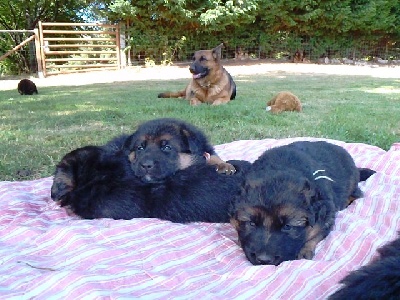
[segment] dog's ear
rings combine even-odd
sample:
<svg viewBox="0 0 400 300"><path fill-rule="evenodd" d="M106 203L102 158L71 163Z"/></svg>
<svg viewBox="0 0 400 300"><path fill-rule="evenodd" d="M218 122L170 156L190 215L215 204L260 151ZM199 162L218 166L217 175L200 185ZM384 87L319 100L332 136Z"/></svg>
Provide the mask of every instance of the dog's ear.
<svg viewBox="0 0 400 300"><path fill-rule="evenodd" d="M302 184L301 193L302 193L304 197L303 198L305 202L305 205L309 206L313 204L311 203L314 202L315 198L317 192L315 186L306 178L304 178Z"/></svg>
<svg viewBox="0 0 400 300"><path fill-rule="evenodd" d="M304 205L306 208L308 215L308 225L310 226L314 226L318 218L316 214L316 208L314 204L315 202L316 196L318 193L317 189L315 187L308 179L304 178L303 185L301 191L304 201Z"/></svg>
<svg viewBox="0 0 400 300"><path fill-rule="evenodd" d="M221 44L214 48L212 51L213 56L216 61L219 61L221 58L222 52L222 48L224 45L222 42Z"/></svg>
<svg viewBox="0 0 400 300"><path fill-rule="evenodd" d="M201 144L198 139L196 135L189 130L185 129L182 129L181 131L181 135L185 138L187 146L189 149L191 153L196 154L203 155L199 146Z"/></svg>

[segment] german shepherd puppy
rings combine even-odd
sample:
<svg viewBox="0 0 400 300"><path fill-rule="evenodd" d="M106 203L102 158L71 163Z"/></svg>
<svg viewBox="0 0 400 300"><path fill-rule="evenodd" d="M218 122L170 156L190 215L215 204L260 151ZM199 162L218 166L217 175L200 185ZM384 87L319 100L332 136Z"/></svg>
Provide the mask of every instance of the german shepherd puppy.
<svg viewBox="0 0 400 300"><path fill-rule="evenodd" d="M38 91L36 86L35 83L28 79L22 79L18 84L17 91L18 89L19 94L24 95L29 95L38 94Z"/></svg>
<svg viewBox="0 0 400 300"><path fill-rule="evenodd" d="M345 285L327 299L331 300L352 299L357 300L370 300L381 299L392 300L399 299L400 291L400 235L398 238L378 250L380 257L360 269L352 272L340 282Z"/></svg>
<svg viewBox="0 0 400 300"><path fill-rule="evenodd" d="M235 200L231 208L231 222L238 232L239 241L248 260L255 265L267 264L272 265L278 265L283 261L299 259L311 259L314 255L316 245L328 235L335 221L336 212L343 209L353 200L363 195L358 186L361 171L364 180L375 172L369 169L358 169L349 153L342 147L325 142L298 142L268 150L255 161L246 175L245 183L241 193Z"/></svg>
<svg viewBox="0 0 400 300"><path fill-rule="evenodd" d="M198 105L204 103L215 105L225 104L236 97L236 85L232 77L221 64L221 50L223 44L222 44L210 50L202 50L196 51L193 57L193 61L190 66L189 69L192 74L192 78L185 90L177 92L165 92L158 95L159 98L176 98L183 97L190 101L190 105Z"/></svg>
<svg viewBox="0 0 400 300"><path fill-rule="evenodd" d="M156 119L142 124L132 135L119 137L102 146L88 146L74 150L62 158L61 162L57 165L51 190L51 198L77 215L88 219L99 218L130 219L140 217L153 217L182 223L199 221L206 222L229 222L228 210L231 199L239 193L243 170L250 166L250 162L232 161L238 171L234 175L228 176L216 172L215 165L208 164L204 153L215 155L214 149L208 142L204 134L194 126L176 119Z"/></svg>

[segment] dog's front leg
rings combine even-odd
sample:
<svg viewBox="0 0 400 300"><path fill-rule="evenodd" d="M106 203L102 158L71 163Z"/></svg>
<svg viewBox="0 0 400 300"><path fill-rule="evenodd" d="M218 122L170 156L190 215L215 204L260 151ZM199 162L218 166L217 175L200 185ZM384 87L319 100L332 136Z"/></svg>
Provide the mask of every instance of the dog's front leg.
<svg viewBox="0 0 400 300"><path fill-rule="evenodd" d="M315 251L317 244L325 238L325 236L322 229L320 225L316 224L316 225L312 227L310 225L306 230L306 242L303 247L299 252L298 256L296 257L299 259L311 259L314 257Z"/></svg>

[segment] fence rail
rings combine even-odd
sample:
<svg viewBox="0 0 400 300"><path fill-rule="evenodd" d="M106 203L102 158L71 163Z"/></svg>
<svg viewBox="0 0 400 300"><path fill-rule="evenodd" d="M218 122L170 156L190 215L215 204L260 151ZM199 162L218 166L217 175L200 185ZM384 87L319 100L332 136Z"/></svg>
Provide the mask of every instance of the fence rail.
<svg viewBox="0 0 400 300"><path fill-rule="evenodd" d="M121 68L120 41L120 30L118 25L112 25L96 23L67 23L39 22L40 48L40 55L42 59L43 69L44 76L62 73L68 73L95 68L113 68L117 69Z"/></svg>

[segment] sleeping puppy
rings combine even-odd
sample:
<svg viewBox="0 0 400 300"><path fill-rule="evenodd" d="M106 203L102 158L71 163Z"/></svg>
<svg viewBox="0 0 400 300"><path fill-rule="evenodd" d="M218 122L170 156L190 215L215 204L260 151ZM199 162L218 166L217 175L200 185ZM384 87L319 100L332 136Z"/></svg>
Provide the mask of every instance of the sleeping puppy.
<svg viewBox="0 0 400 300"><path fill-rule="evenodd" d="M334 223L336 212L343 209L353 200L362 196L362 192L358 187L361 172L356 167L352 158L343 148L326 142L297 142L268 150L255 161L246 175L245 183L241 193L235 200L230 208L231 222L238 232L239 241L249 261L255 265L267 264L272 265L278 265L284 261L299 259L303 258L310 259L314 256L316 245L328 235ZM364 180L375 172L367 169L362 169Z"/></svg>
<svg viewBox="0 0 400 300"><path fill-rule="evenodd" d="M393 299L391 300L399 299L400 293L400 236L398 238L378 250L380 257L362 268L351 273L340 282L345 285L328 298L330 300L351 299L358 300L387 299L385 300Z"/></svg>
<svg viewBox="0 0 400 300"><path fill-rule="evenodd" d="M28 79L22 79L18 84L17 91L18 89L19 94L24 95L31 95L35 93L38 94L38 91L36 86L35 83Z"/></svg>
<svg viewBox="0 0 400 300"><path fill-rule="evenodd" d="M215 166L207 163L204 152L214 154L213 149L202 132L190 124L174 119L156 119L140 125L134 134L117 138L102 147L88 146L73 151L66 155L56 167L52 189L51 198L78 215L87 219L100 218L127 219L142 217L153 217L182 223L199 221L206 222L229 222L228 210L231 199L239 193L242 174L251 164L247 162L232 162L238 169L237 174L229 176L216 172Z"/></svg>
<svg viewBox="0 0 400 300"><path fill-rule="evenodd" d="M53 182L51 189L51 198L69 211L83 218L88 219L102 218L104 217L116 219L129 219L141 217L150 217L149 213L145 203L145 196L140 180L135 177L130 167L127 153L123 151L121 143L125 140L122 137L103 146L87 146L76 149L65 155L56 167Z"/></svg>

